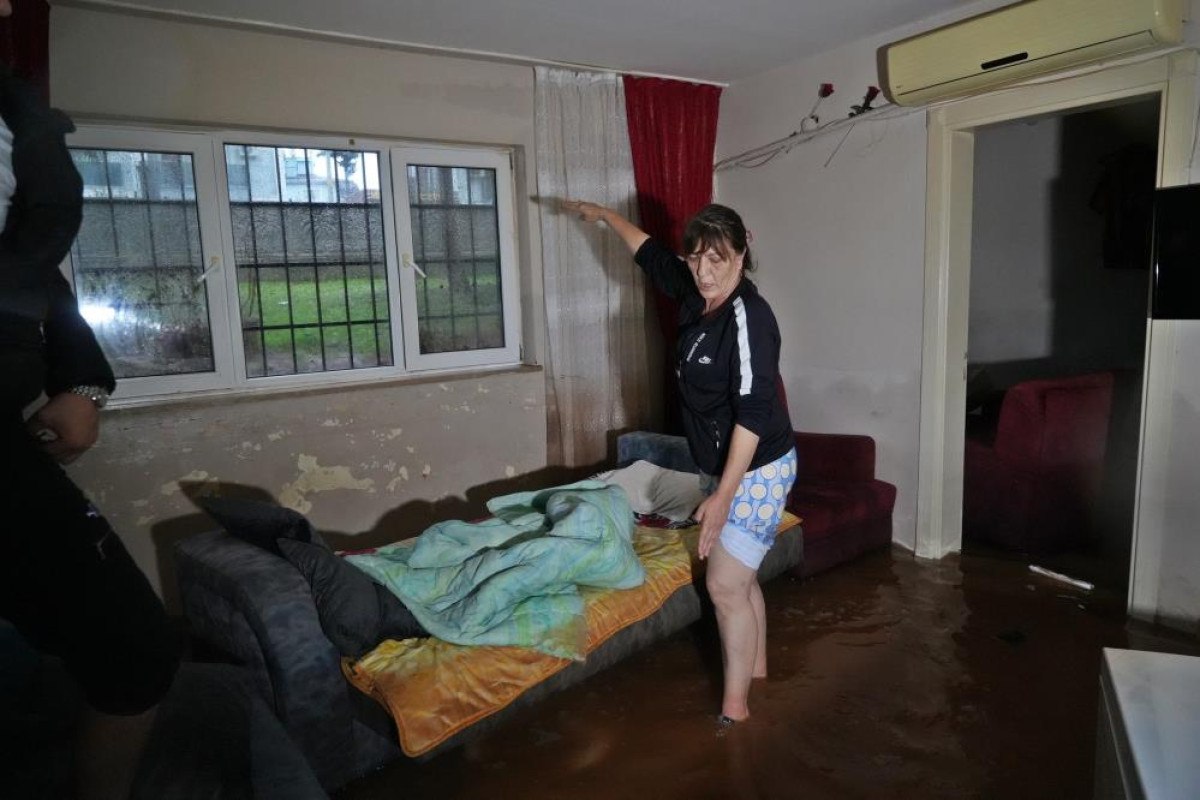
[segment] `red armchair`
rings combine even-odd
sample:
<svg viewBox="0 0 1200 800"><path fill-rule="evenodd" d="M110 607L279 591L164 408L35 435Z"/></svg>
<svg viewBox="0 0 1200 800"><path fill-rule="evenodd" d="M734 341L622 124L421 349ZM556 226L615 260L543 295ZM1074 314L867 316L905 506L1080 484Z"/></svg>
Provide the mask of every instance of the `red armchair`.
<svg viewBox="0 0 1200 800"><path fill-rule="evenodd" d="M964 460L964 538L1025 552L1053 552L1086 544L1102 480L1112 400L1113 374L1099 373L1070 378L1028 381L1012 387L1004 395L994 436L990 442L986 433L967 439Z"/></svg>
<svg viewBox="0 0 1200 800"><path fill-rule="evenodd" d="M873 438L863 435L827 434L794 432L798 458L798 476L789 496L787 508L802 519L804 560L796 569L801 578L811 576L872 550L889 546L892 539L892 515L896 497L896 486L875 478L875 443Z"/></svg>

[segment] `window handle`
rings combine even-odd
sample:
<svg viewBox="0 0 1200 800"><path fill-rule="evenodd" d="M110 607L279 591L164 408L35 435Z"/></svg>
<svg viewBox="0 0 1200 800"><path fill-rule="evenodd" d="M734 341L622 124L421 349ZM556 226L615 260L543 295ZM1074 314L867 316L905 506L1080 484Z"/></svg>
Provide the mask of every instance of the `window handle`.
<svg viewBox="0 0 1200 800"><path fill-rule="evenodd" d="M198 288L201 284L205 282L210 274L219 269L221 264L221 258L217 255L212 255L209 260L209 267L195 280L194 288Z"/></svg>
<svg viewBox="0 0 1200 800"><path fill-rule="evenodd" d="M422 270L420 266L413 261L411 254L405 252L402 256L402 261L404 266L415 270L423 278L427 278L426 273Z"/></svg>

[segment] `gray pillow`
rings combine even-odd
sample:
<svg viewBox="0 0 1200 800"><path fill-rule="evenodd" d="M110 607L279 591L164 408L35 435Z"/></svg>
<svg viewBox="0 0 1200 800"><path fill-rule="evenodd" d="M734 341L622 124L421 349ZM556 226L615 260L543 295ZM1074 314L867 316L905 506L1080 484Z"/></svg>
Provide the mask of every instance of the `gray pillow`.
<svg viewBox="0 0 1200 800"><path fill-rule="evenodd" d="M325 634L342 655L358 659L386 638L407 638L429 635L399 599L364 573L325 547L318 544L280 538L277 544L284 557L296 567L310 584L320 623Z"/></svg>
<svg viewBox="0 0 1200 800"><path fill-rule="evenodd" d="M317 544L327 549L327 545L303 515L291 509L267 502L228 497L198 497L195 502L233 536L277 555L283 555L277 544L278 540L285 539Z"/></svg>

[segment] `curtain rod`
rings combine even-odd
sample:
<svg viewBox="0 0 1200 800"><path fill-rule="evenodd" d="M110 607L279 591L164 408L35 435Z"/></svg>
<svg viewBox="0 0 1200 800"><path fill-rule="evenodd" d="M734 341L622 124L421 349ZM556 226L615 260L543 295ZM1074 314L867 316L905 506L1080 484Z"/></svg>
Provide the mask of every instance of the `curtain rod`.
<svg viewBox="0 0 1200 800"><path fill-rule="evenodd" d="M228 17L174 9L160 9L118 0L54 0L53 6L73 7L112 12L123 12L133 15L169 20L195 22L237 29L279 34L297 37L424 54L468 58L524 66L550 66L589 72L604 72L637 77L657 78L726 88L729 84L724 82L636 70L628 70L487 51L398 41L349 33L320 31L284 24Z"/></svg>

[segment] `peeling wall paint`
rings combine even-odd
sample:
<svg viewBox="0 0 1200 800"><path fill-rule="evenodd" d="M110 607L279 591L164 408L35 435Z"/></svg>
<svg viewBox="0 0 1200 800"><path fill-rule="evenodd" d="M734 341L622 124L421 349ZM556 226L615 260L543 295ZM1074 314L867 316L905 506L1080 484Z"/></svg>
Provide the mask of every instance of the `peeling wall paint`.
<svg viewBox="0 0 1200 800"><path fill-rule="evenodd" d="M444 514L469 514L485 492L503 492L503 482L517 480L546 466L546 426L544 416L527 414L526 407L545 381L540 369L527 368L454 380L381 384L319 392L218 399L156 407L105 410L100 443L70 468L71 474L111 521L139 565L172 606L174 601L173 546L179 539L216 526L192 503L194 498L215 495L270 499L305 514L319 530L328 534L372 538L371 544L415 534ZM468 395L469 404L454 399Z"/></svg>
<svg viewBox="0 0 1200 800"><path fill-rule="evenodd" d="M301 454L298 458L297 464L298 476L294 482L284 484L278 495L280 504L304 514L312 510L312 504L307 498L308 494L343 489L375 493L375 481L369 478L358 479L354 477L346 466L319 467L316 456Z"/></svg>

